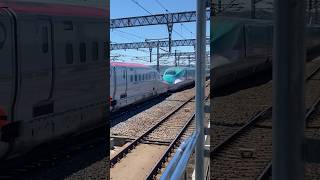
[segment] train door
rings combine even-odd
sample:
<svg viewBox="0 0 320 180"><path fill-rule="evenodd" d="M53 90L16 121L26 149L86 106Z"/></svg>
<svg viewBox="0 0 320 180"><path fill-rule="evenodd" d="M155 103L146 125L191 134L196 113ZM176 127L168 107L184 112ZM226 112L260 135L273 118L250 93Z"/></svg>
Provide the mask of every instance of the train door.
<svg viewBox="0 0 320 180"><path fill-rule="evenodd" d="M128 86L128 69L126 66L124 70L125 82L125 96L127 100Z"/></svg>
<svg viewBox="0 0 320 180"><path fill-rule="evenodd" d="M141 87L140 87L141 85L139 81L139 74L140 72L138 68L132 68L130 73L132 76L132 81L129 91L130 97L127 98L130 99L131 102L135 102L136 100L140 99L141 93Z"/></svg>
<svg viewBox="0 0 320 180"><path fill-rule="evenodd" d="M52 26L51 21L47 20L40 20L41 42L41 46L42 52L41 54L46 61L46 67L48 68L49 76L47 77L48 83L47 81L47 86L46 91L47 89L46 95L47 93L47 98L45 99L49 100L52 98L53 90L53 85L54 75L53 77L54 72L54 68L53 63L54 65L53 52L53 38Z"/></svg>
<svg viewBox="0 0 320 180"><path fill-rule="evenodd" d="M109 91L110 95L109 93L110 100L111 102L110 101L110 106L114 105L111 103L114 101L112 101L114 97L114 90L115 86L114 81L114 66L110 65L110 73L109 71L110 75L110 87Z"/></svg>
<svg viewBox="0 0 320 180"><path fill-rule="evenodd" d="M126 67L118 67L118 73L119 73L117 77L117 85L118 89L117 90L119 94L119 98L121 102L122 105L125 105L127 102L127 78Z"/></svg>
<svg viewBox="0 0 320 180"><path fill-rule="evenodd" d="M127 104L130 104L134 102L135 101L136 93L136 85L137 81L136 70L132 68L127 68L127 86L126 90L127 94Z"/></svg>
<svg viewBox="0 0 320 180"><path fill-rule="evenodd" d="M17 77L15 73L16 72L15 59L16 61L15 54L15 49L12 47L15 47L14 24L15 23L12 17L9 12L4 9L0 8L0 138L0 158L7 152L8 144L3 141L7 142L11 140L13 134L8 133L8 134L5 133L7 125L14 120L12 115L14 113L12 108L14 104L15 98L16 87L15 86L15 81Z"/></svg>
<svg viewBox="0 0 320 180"><path fill-rule="evenodd" d="M156 74L157 73L153 71L152 73L153 89L152 88L153 92L153 95L156 95L157 93L157 91L158 87L157 89L158 83Z"/></svg>
<svg viewBox="0 0 320 180"><path fill-rule="evenodd" d="M50 19L43 19L44 17L40 19L35 17L32 21L21 20L19 23L20 28L18 40L19 62L21 76L18 101L17 114L19 120L28 120L41 116L50 114L54 112L54 101L52 100L53 86L53 54L52 25Z"/></svg>
<svg viewBox="0 0 320 180"><path fill-rule="evenodd" d="M117 83L117 79L116 76L117 78L116 68L117 67L113 66L111 71L112 77L111 82L112 80L111 85L112 88L113 86L112 90L109 90L111 91L109 92L113 94L110 94L112 98L112 100L116 100Z"/></svg>

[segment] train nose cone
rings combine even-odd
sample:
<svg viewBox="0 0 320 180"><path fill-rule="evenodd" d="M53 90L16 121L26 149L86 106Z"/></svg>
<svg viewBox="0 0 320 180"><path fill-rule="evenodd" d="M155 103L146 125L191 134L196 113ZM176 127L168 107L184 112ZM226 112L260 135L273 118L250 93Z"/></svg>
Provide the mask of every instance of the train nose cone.
<svg viewBox="0 0 320 180"><path fill-rule="evenodd" d="M165 81L169 84L173 84L174 83L174 79L173 76L169 76L167 75L163 77L164 82Z"/></svg>

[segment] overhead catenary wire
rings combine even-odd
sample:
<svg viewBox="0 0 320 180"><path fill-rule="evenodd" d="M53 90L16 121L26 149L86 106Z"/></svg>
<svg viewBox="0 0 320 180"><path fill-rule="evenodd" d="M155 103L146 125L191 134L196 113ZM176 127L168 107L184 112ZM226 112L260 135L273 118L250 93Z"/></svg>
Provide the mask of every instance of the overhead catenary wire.
<svg viewBox="0 0 320 180"><path fill-rule="evenodd" d="M113 29L116 30L111 32L117 32L116 35L127 40L131 41L135 41L135 39L139 39L139 40L147 38L143 37L139 34L131 33L126 31L122 31L118 29ZM140 2L136 0L130 0L141 9L147 13L151 15L155 15L150 11ZM186 38L183 33L182 29L181 28L181 33L180 33L174 29L172 29L172 33L173 32L180 37L185 40ZM156 0L156 3L168 13L170 13L169 9L166 8L160 0ZM194 33L188 29L184 24L180 23L182 28L184 28L186 30L192 34ZM169 52L166 49L160 48L161 51ZM144 51L142 52L149 53L150 53L150 51ZM138 50L138 49L136 50L141 51L143 50ZM142 55L144 54L139 54ZM125 54L127 54L126 52ZM124 35L126 36L123 36Z"/></svg>
<svg viewBox="0 0 320 180"><path fill-rule="evenodd" d="M142 9L149 14L153 16L155 14L153 14L145 8L145 7L135 0L130 0ZM178 32L173 29L173 33L174 32L178 35L183 39L187 39L185 37Z"/></svg>
<svg viewBox="0 0 320 180"><path fill-rule="evenodd" d="M154 15L152 13L145 8L139 3L135 0L130 0L133 2L142 9L148 13L152 15Z"/></svg>
<svg viewBox="0 0 320 180"><path fill-rule="evenodd" d="M118 29L115 29L115 30L124 34L125 34L135 37L140 40L140 39L144 39L142 40L146 39L146 38L133 33L126 32Z"/></svg>
<svg viewBox="0 0 320 180"><path fill-rule="evenodd" d="M172 13L158 0L156 0L157 4L164 9L167 13ZM194 35L194 33L190 30L182 23L180 23L181 26L185 28L188 32L190 32L191 35Z"/></svg>

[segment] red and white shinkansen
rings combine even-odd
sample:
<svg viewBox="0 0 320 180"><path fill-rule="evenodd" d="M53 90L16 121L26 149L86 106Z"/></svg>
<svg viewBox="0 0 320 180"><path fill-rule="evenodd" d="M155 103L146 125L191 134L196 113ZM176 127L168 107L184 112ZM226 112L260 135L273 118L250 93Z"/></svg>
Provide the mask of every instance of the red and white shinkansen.
<svg viewBox="0 0 320 180"><path fill-rule="evenodd" d="M110 110L115 111L121 108L144 100L155 96L161 94L166 93L168 89L168 84L161 80L160 74L154 69L145 65L141 64L133 63L111 62L110 67L110 97L111 105Z"/></svg>
<svg viewBox="0 0 320 180"><path fill-rule="evenodd" d="M5 159L9 159L23 154L40 144L48 142L57 138L63 138L73 134L77 134L105 124L108 114L108 64L109 60L104 43L109 41L109 34L107 30L109 25L109 19L108 10L84 6L48 3L16 2L12 0L0 0L0 163Z"/></svg>

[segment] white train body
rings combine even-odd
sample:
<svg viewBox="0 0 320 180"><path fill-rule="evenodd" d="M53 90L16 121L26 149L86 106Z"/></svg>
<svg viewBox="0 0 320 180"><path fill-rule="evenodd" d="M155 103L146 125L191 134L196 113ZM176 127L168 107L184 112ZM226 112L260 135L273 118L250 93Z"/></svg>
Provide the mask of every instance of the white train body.
<svg viewBox="0 0 320 180"><path fill-rule="evenodd" d="M110 98L111 104L110 110L115 111L123 107L136 103L155 96L161 94L166 93L168 89L168 85L162 81L160 76L158 72L154 69L150 67L140 64L133 63L111 62L110 67Z"/></svg>
<svg viewBox="0 0 320 180"><path fill-rule="evenodd" d="M105 42L109 40L109 33L107 33L109 18L105 9L52 3L37 3L9 1L0 0L0 163L5 159L9 159L22 155L38 145L69 136L82 133L100 126L105 126L108 115L108 64L109 60L105 49Z"/></svg>

